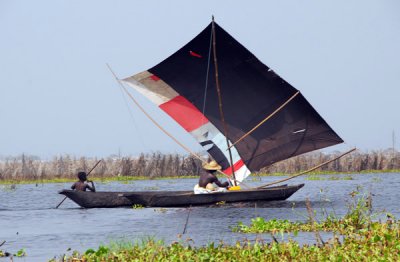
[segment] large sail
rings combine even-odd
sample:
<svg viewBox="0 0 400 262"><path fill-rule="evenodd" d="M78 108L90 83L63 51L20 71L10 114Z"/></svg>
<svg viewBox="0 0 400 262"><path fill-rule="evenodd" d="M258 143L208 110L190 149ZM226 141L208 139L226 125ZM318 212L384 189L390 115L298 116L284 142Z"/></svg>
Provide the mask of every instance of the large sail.
<svg viewBox="0 0 400 262"><path fill-rule="evenodd" d="M148 70L124 79L130 85L149 99L170 116L195 138L223 168L225 173L229 175L232 173L223 126L219 115L218 98L215 86L214 64L209 62L209 58L212 23L203 30L203 31L187 44L165 60ZM235 142L293 96L297 90L260 61L250 52L223 29L215 23L219 77L221 88L224 114L230 143ZM248 136L231 148L233 156L233 167L237 180L241 181L253 171L257 171L266 166L297 155L344 142L329 126L300 93L282 109Z"/></svg>

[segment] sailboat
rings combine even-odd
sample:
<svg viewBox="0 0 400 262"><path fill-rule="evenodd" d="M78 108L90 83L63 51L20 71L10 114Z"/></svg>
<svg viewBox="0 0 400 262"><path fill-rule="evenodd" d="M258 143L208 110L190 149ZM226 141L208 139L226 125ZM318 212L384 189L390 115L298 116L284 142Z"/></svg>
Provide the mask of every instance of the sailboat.
<svg viewBox="0 0 400 262"><path fill-rule="evenodd" d="M184 130L192 135L203 148L222 168L222 174L226 175L233 185L242 185L241 190L207 194L195 194L191 191L108 192L83 192L67 190L60 192L84 208L128 206L136 204L146 206L164 207L214 204L221 201L230 202L285 200L305 185L281 185L272 187L246 188L243 180L252 173L272 164L305 153L344 142L310 104L300 92L262 62L213 20L209 25L188 43L165 60L147 70L121 80L147 98L178 123Z"/></svg>

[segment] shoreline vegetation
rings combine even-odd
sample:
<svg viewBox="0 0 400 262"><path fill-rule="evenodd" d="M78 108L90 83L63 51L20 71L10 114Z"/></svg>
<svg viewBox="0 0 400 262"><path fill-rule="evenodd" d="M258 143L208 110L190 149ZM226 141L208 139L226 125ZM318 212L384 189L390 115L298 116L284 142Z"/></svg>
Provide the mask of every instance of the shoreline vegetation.
<svg viewBox="0 0 400 262"><path fill-rule="evenodd" d="M400 173L400 169L394 169L392 170L365 170L358 172L344 172L322 171L315 171L308 173L304 175L307 180L352 180L352 175L373 174L381 174ZM152 178L145 176L110 176L98 177L92 176L89 178L95 182L107 183L110 182L125 182L143 180L158 180L181 179L189 179L198 178L198 176L191 175L193 176L185 175L187 176L153 177ZM77 178L54 178L52 179L31 179L19 180L21 179L13 180L0 180L0 185L30 184L37 184L60 183L69 183L76 182ZM257 173L253 180L259 180L258 176L259 177L289 176L292 174L278 173L269 174L267 173ZM337 177L333 175L346 175L343 177ZM218 178L223 178L225 177L219 174Z"/></svg>
<svg viewBox="0 0 400 262"><path fill-rule="evenodd" d="M59 259L55 258L50 261L398 261L400 257L400 221L396 220L393 215L386 213L376 214L372 213L372 195L361 194L355 190L351 195L347 213L342 217L338 217L334 214L327 214L325 209L321 211L326 215L319 222L316 216L316 212L312 208L310 202L306 200L307 213L305 222L294 222L287 220L265 220L260 217L254 218L249 226L239 222L237 226L232 228L232 231L245 234L254 234L267 233L271 236L268 240L262 239L260 235L253 241L246 240L235 242L237 244L213 243L203 246L195 246L193 240L189 239L184 242L182 235L178 236L178 241L166 246L162 241L151 239L145 240L141 243L119 242L100 246L97 250L89 249L81 253L77 251L72 251L68 254L61 255ZM291 232L295 238L299 232L314 232L314 244L302 244L288 235L285 241L284 234ZM332 233L332 237L328 239L323 239L320 234L321 231L327 231ZM383 221L375 219L380 215L385 215L387 220Z"/></svg>
<svg viewBox="0 0 400 262"><path fill-rule="evenodd" d="M172 154L164 154L157 152L149 154L142 154L137 157L121 157L113 156L103 159L91 174L91 179L99 181L121 181L155 179L192 178L197 178L202 170L200 161L188 155ZM0 184L33 183L45 183L70 182L76 180L76 172L81 171L87 171L97 162L99 158L73 157L68 155L58 156L45 161L33 156L24 155L0 159ZM357 151L343 157L309 174L319 175L331 174L382 173L395 173L400 172L400 152L391 149L386 150L369 152L364 153ZM313 152L276 163L261 170L255 176L288 176L306 170L341 154L340 152L331 153Z"/></svg>

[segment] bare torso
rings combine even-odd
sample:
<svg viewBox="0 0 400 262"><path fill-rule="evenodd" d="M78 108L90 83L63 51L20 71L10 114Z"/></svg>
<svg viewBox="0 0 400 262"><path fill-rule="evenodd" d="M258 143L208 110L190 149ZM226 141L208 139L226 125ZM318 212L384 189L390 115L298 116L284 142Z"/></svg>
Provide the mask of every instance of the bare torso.
<svg viewBox="0 0 400 262"><path fill-rule="evenodd" d="M209 172L207 172L203 171L200 175L199 183L198 183L200 187L204 187L204 188L210 183L215 183L217 186L222 187L228 187L229 185L229 183L227 182L221 183L215 175Z"/></svg>
<svg viewBox="0 0 400 262"><path fill-rule="evenodd" d="M88 184L84 182L80 181L76 182L71 186L71 189L79 191L86 191L86 189L88 189L93 192L95 192L95 188L93 184L93 183L92 181L92 186L91 186Z"/></svg>

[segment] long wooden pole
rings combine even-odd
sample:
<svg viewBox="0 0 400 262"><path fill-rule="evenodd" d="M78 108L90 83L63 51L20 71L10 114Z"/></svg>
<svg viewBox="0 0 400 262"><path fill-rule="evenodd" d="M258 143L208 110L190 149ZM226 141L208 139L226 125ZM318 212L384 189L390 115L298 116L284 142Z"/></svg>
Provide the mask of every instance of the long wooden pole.
<svg viewBox="0 0 400 262"><path fill-rule="evenodd" d="M144 114L144 115L164 133L169 137L181 147L191 155L200 160L203 164L208 163L199 156L178 140L170 133L161 126L153 117L149 115L134 97L132 96L121 82L109 65L107 64L108 67L110 71L113 75L120 86L128 96L134 103ZM228 175L219 170L217 170L217 172L227 177L227 178L231 178ZM242 182L238 181L244 186L250 188L250 186L248 186ZM236 179L233 181L237 182Z"/></svg>
<svg viewBox="0 0 400 262"><path fill-rule="evenodd" d="M101 158L92 168L87 174L87 177L95 168L102 160ZM67 196L65 196L63 200L56 206L56 210L67 198Z"/></svg>
<svg viewBox="0 0 400 262"><path fill-rule="evenodd" d="M223 124L225 139L226 137L227 149L229 152L229 156L230 164L232 172L232 176L234 181L234 185L237 186L236 181L233 163L233 161L231 149L228 137L228 129L225 120L222 105L221 89L220 88L218 69L217 57L216 44L216 36L215 29L214 16L212 16L212 35L213 53L215 72L216 90L217 88L219 107L220 117Z"/></svg>
<svg viewBox="0 0 400 262"><path fill-rule="evenodd" d="M258 124L253 128L245 134L235 142L231 145L230 146L228 149L232 147L241 141L253 132L259 127L263 124L278 112L284 107L300 93L298 90L293 96L292 96L283 104L268 116L264 119Z"/></svg>
<svg viewBox="0 0 400 262"><path fill-rule="evenodd" d="M300 176L315 170L338 159L356 150L356 148L354 148L342 154L335 158L324 162L314 167L300 173L289 177L284 179L273 182L257 187L258 188L263 188L289 180Z"/></svg>

